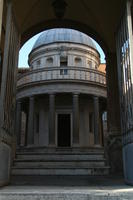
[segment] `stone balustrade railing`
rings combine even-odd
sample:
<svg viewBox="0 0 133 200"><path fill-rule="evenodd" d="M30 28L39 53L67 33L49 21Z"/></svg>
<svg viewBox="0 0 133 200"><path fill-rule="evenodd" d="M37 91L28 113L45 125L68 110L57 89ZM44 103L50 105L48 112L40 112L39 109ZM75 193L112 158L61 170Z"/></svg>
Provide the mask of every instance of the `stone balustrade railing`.
<svg viewBox="0 0 133 200"><path fill-rule="evenodd" d="M105 73L101 72L97 70L84 68L82 67L48 67L46 68L42 68L34 70L31 70L28 72L19 76L18 79L17 83L17 87L21 87L24 85L31 84L37 82L52 81L67 80L84 81L93 82L99 84L103 84L101 85L106 86L106 77Z"/></svg>

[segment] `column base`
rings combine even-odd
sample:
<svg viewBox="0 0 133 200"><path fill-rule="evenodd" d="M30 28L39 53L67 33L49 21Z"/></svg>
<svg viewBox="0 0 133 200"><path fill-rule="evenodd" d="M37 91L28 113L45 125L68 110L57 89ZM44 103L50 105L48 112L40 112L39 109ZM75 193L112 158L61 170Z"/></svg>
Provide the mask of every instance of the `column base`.
<svg viewBox="0 0 133 200"><path fill-rule="evenodd" d="M132 160L133 156L133 143L132 143L125 145L123 148L123 162L124 174L125 182L130 185L133 185L133 158Z"/></svg>
<svg viewBox="0 0 133 200"><path fill-rule="evenodd" d="M72 147L73 148L74 147L78 147L79 149L80 145L81 144L72 144L71 148Z"/></svg>
<svg viewBox="0 0 133 200"><path fill-rule="evenodd" d="M58 148L58 146L54 144L50 144L49 143L48 148Z"/></svg>
<svg viewBox="0 0 133 200"><path fill-rule="evenodd" d="M94 147L98 148L102 148L101 144L94 144Z"/></svg>
<svg viewBox="0 0 133 200"><path fill-rule="evenodd" d="M105 149L105 153L110 166L111 167L110 172L113 174L123 174L123 167L122 150L122 137L120 133L121 132L114 131L116 132L111 131L113 132L110 132L106 138L104 143L105 143L104 147Z"/></svg>
<svg viewBox="0 0 133 200"><path fill-rule="evenodd" d="M10 176L11 162L11 150L10 146L2 142L0 142L0 158L1 162L0 167L0 186L8 185L8 184L10 180Z"/></svg>
<svg viewBox="0 0 133 200"><path fill-rule="evenodd" d="M35 147L35 145L27 145L26 148ZM21 145L20 148L22 147Z"/></svg>

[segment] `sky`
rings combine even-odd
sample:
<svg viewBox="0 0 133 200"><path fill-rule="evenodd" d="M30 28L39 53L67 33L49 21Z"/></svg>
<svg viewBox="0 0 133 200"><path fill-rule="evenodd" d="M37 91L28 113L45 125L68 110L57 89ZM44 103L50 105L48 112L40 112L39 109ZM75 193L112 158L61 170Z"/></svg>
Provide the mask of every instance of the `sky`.
<svg viewBox="0 0 133 200"><path fill-rule="evenodd" d="M18 66L21 67L29 67L28 62L28 55L32 49L33 46L35 42L40 35L42 33L38 33L38 34L34 36L25 43L20 50L19 55L19 61ZM96 46L98 51L99 51L101 59L101 63L105 63L105 55L103 51L96 41L94 39L93 42L94 42Z"/></svg>

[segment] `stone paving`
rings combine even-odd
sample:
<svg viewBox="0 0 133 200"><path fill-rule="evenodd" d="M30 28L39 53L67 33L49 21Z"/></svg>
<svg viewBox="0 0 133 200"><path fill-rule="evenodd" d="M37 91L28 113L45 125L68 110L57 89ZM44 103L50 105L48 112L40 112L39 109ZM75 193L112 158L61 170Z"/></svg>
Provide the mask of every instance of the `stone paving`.
<svg viewBox="0 0 133 200"><path fill-rule="evenodd" d="M68 186L69 182L69 181L61 181L56 184L48 182L48 185L44 184L40 185L11 185L4 187L0 189L0 200L27 200L25 199L32 200L100 200L128 200L133 200L133 186L125 185L123 179L113 179L109 180L105 178L100 181L99 179L96 179L92 181L88 181L88 185L87 182L87 178L85 178L84 182L83 180L82 176L81 178L80 176L79 181L76 185L75 183L75 179L70 185L72 186Z"/></svg>

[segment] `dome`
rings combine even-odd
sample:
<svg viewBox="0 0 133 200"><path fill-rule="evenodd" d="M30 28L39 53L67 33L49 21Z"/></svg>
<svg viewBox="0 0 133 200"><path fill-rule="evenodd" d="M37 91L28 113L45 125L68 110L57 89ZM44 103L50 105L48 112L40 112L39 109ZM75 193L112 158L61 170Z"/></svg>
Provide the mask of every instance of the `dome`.
<svg viewBox="0 0 133 200"><path fill-rule="evenodd" d="M54 28L56 29L52 29L44 31L39 37L36 41L34 45L32 50L33 50L43 45L45 45L58 42L68 42L80 44L83 44L93 48L96 49L96 47L94 43L91 38L87 35L76 30L63 28Z"/></svg>

